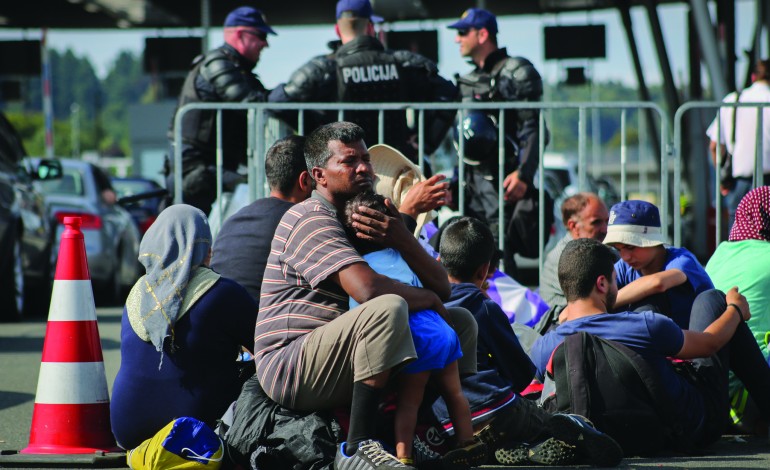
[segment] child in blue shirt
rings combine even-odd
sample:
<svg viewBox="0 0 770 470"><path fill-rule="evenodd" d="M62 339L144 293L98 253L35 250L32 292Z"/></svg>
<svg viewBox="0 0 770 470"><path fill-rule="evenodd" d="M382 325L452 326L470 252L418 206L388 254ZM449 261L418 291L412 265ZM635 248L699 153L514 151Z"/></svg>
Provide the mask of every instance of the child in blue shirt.
<svg viewBox="0 0 770 470"><path fill-rule="evenodd" d="M652 310L668 316L682 329L688 329L690 314L695 297L702 292L714 288L713 284L705 270L692 253L684 248L665 246L658 207L641 199L619 202L611 208L608 228L604 243L617 249L621 259L615 263L618 292L616 303L618 311L631 310Z"/></svg>
<svg viewBox="0 0 770 470"><path fill-rule="evenodd" d="M395 423L396 456L404 463L413 464L412 446L417 420L417 413L423 398L425 387L429 379L433 379L446 403L455 429L457 447L468 449L478 446L478 442L474 440L470 409L461 387L457 361L462 355L458 336L448 323L435 310L410 311L409 322L417 356L416 360L406 365L397 378L398 394ZM359 206L369 207L386 214L390 212L387 207L383 196L370 192L365 192L356 196L346 204L345 213L340 215L352 243L374 271L398 281L417 287L423 287L421 282L397 250L380 246L356 237L352 215ZM350 308L354 308L358 303L350 297Z"/></svg>

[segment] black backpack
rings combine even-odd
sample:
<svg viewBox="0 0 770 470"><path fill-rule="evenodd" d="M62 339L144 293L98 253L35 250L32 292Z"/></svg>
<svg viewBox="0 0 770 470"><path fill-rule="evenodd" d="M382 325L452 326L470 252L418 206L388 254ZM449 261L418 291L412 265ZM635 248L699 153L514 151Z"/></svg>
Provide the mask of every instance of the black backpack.
<svg viewBox="0 0 770 470"><path fill-rule="evenodd" d="M543 393L542 406L552 412L565 412L579 414L591 420L598 429L613 437L622 447L626 455L648 455L667 449L686 450L685 440L681 428L674 420L673 406L664 390L662 380L657 372L637 353L624 345L583 332L569 336L554 350Z"/></svg>

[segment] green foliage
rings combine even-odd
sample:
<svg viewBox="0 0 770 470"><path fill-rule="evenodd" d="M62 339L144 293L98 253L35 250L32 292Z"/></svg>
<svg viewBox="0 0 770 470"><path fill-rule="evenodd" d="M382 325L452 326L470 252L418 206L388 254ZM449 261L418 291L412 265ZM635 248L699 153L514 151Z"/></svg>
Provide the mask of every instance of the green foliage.
<svg viewBox="0 0 770 470"><path fill-rule="evenodd" d="M49 55L52 84L51 88L54 117L54 146L56 155L71 155L73 146L73 103L78 106L79 147L82 151L96 150L104 154L131 154L129 135L128 108L131 104L154 101L157 97L151 90L149 78L143 74L140 58L127 51L119 52L106 77L102 81L98 78L92 65L87 58L79 57L69 49L63 52L51 49ZM41 78L36 77L23 82L24 94L23 102L10 105L3 104L9 119L19 130L27 150L32 155L45 155L45 130L42 112L43 107Z"/></svg>

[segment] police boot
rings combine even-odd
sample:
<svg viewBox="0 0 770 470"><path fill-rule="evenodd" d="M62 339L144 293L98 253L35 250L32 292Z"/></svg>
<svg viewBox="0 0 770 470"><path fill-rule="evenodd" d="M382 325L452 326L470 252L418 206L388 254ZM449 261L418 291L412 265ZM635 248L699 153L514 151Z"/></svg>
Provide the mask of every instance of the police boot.
<svg viewBox="0 0 770 470"><path fill-rule="evenodd" d="M549 437L550 432L548 423L552 415L541 408L534 402L517 395L513 402L497 412L490 423L478 432L478 437L489 446L490 450L498 448L502 443L513 441L532 443L540 442Z"/></svg>

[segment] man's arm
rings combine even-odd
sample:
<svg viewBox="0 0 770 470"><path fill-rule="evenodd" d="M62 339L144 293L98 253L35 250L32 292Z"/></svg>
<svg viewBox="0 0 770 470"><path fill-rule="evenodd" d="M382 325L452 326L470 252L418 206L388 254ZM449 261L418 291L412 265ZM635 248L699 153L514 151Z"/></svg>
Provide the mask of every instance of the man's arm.
<svg viewBox="0 0 770 470"><path fill-rule="evenodd" d="M616 305L628 305L642 300L652 295L664 292L674 287L687 282L687 277L684 272L678 269L669 269L656 273L643 276L621 288L618 292L616 301Z"/></svg>
<svg viewBox="0 0 770 470"><path fill-rule="evenodd" d="M683 345L676 357L683 359L690 359L708 357L716 353L730 341L738 325L742 320L747 321L751 316L748 303L745 297L739 293L737 287L733 287L726 294L727 309L702 332L684 330L684 340ZM739 310L729 304L734 304L738 306Z"/></svg>
<svg viewBox="0 0 770 470"><path fill-rule="evenodd" d="M447 300L451 294L451 289L446 272L441 264L430 256L422 247L417 240L406 228L403 221L392 203L389 199L385 201L392 213L386 214L361 206L353 217L355 221L353 225L359 238L377 243L385 247L393 248L398 251L426 288L436 293L441 300Z"/></svg>
<svg viewBox="0 0 770 470"><path fill-rule="evenodd" d="M223 52L208 54L200 70L200 77L210 84L221 99L228 102L260 102L266 100L268 92L259 80L251 73L242 69L229 57Z"/></svg>
<svg viewBox="0 0 770 470"><path fill-rule="evenodd" d="M385 294L394 294L404 298L408 305L410 311L417 311L429 309L436 311L444 317L448 318L446 310L438 296L433 291L414 287L395 281L388 277L378 274L365 263L354 263L344 267L327 278L339 285L354 299L360 304Z"/></svg>

